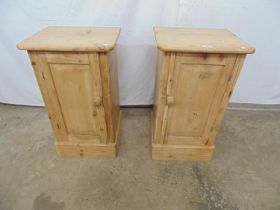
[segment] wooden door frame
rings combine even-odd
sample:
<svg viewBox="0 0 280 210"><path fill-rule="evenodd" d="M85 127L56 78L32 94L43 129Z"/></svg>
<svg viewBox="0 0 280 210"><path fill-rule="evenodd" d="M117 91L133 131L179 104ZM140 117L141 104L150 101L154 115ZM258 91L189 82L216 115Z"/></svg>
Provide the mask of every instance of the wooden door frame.
<svg viewBox="0 0 280 210"><path fill-rule="evenodd" d="M69 134L66 128L66 124L64 119L56 89L54 83L52 74L50 68L50 64L47 59L46 56L49 52L29 51L28 53L39 85L48 113L52 126L57 138L57 142L68 142L69 140L68 136ZM96 97L100 97L103 100L101 76L99 62L99 57L98 53L88 53L89 65L91 75L93 92ZM105 118L104 103L102 103L101 106L93 108L97 111L97 116L98 134L100 137L100 144L107 144L107 124ZM63 52L60 53L63 54Z"/></svg>
<svg viewBox="0 0 280 210"><path fill-rule="evenodd" d="M225 92L224 91L213 103L216 103L218 107L216 111L210 108L210 112L205 125L203 134L201 137L202 140L201 145L213 145L214 141L213 138L215 138L215 134L213 134L214 126L217 127L217 123L219 126L221 122L217 122L216 118L223 116L224 112L219 111L221 108L224 97ZM221 80L220 85L226 91L230 85L229 83L235 70L234 66L237 62L238 56L234 54L227 54L226 56L222 55L222 58L226 57L223 71L229 70L223 75L225 78ZM166 95L165 97L167 101L169 96L172 96L172 92L174 87L173 85L175 65L176 65L177 53L175 52L171 52L170 57L167 82ZM163 117L163 121L161 131L161 144L167 144L168 126L168 120L170 113L170 108L167 103L164 106ZM178 53L183 54L194 54L192 53ZM212 103L211 108L214 105Z"/></svg>

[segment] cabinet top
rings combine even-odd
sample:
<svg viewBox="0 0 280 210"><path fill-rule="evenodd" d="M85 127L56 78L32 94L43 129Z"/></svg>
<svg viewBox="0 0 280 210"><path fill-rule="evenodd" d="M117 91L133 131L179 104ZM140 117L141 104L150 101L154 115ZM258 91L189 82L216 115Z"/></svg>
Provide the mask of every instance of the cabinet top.
<svg viewBox="0 0 280 210"><path fill-rule="evenodd" d="M109 51L113 49L115 45L120 32L120 28L116 27L68 27L52 26L46 28L30 37L17 44L17 48L22 50L39 51L93 51L104 52Z"/></svg>
<svg viewBox="0 0 280 210"><path fill-rule="evenodd" d="M159 49L163 51L189 52L199 53L197 52L214 53L226 53L243 54L254 53L255 48L250 45L226 29L196 29L190 28L172 27L156 27L154 28L157 44Z"/></svg>

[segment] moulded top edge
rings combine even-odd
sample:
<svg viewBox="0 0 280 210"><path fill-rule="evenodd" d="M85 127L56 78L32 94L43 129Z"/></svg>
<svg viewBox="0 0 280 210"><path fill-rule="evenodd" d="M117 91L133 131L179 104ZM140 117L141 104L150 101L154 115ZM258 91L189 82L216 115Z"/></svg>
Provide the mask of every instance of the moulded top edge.
<svg viewBox="0 0 280 210"><path fill-rule="evenodd" d="M157 45L160 50L165 51L187 52L200 53L198 52L213 53L225 53L246 54L250 54L255 52L255 48L238 37L227 29L200 29L194 28L172 27L155 27L154 29Z"/></svg>
<svg viewBox="0 0 280 210"><path fill-rule="evenodd" d="M104 52L112 50L116 44L121 29L118 27L82 27L60 26L50 26L17 44L17 48L22 50L39 51L91 51Z"/></svg>

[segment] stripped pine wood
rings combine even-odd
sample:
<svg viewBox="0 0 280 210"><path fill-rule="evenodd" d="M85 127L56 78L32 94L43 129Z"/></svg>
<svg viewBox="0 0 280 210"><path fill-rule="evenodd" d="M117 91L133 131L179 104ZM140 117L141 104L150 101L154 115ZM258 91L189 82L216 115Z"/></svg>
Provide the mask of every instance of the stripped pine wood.
<svg viewBox="0 0 280 210"><path fill-rule="evenodd" d="M173 76L174 69L175 65L175 61L176 55L173 51L170 55L170 59L168 75L167 83L166 98L164 111L163 124L161 133L161 137L163 142L163 144L165 144L167 140L167 132L166 132L168 125L168 113L170 104L167 103L167 99L168 97L172 97L171 94L171 88L174 81Z"/></svg>
<svg viewBox="0 0 280 210"><path fill-rule="evenodd" d="M217 91L217 95L216 96L217 100L213 101L213 104L211 105L211 109L208 116L208 120L206 123L204 131L202 136L203 144L208 145L212 145L211 142L212 140L210 136L210 133L213 128L214 123L215 119L219 112L219 108L221 104L222 99L225 91L228 85L230 78L232 77L234 64L236 62L237 56L237 55L226 54L226 62L224 67L224 71L228 73L224 74L224 78L221 80L222 82L219 88L223 91Z"/></svg>
<svg viewBox="0 0 280 210"><path fill-rule="evenodd" d="M168 73L170 61L170 53L166 53L159 51L158 56L158 58L157 79L155 90L156 98L155 96L154 113L154 130L155 128L154 135L154 142L157 143L162 143L163 138L161 137L163 120L165 111L166 96L167 86Z"/></svg>
<svg viewBox="0 0 280 210"><path fill-rule="evenodd" d="M110 79L108 61L108 55L104 53L100 53L99 55L100 71L102 79L103 99L103 103L105 111L106 110L105 114L107 129L107 136L108 142L109 142L113 143L114 141L113 120L112 113L112 106L113 106L110 93Z"/></svg>
<svg viewBox="0 0 280 210"><path fill-rule="evenodd" d="M232 94L232 92L236 83L246 57L246 55L238 55L238 56L234 65L233 69L233 73L228 82L228 84L225 92L224 93L223 98L221 102L219 111L216 117L209 137L210 141L208 144L210 145L214 144L215 139L221 124L223 119L223 117L229 102L229 100Z"/></svg>
<svg viewBox="0 0 280 210"><path fill-rule="evenodd" d="M76 53L70 52L63 52L65 53L57 52L49 52L46 54L45 55L48 63L59 64L57 63L68 64L89 64L88 54L86 53L80 53L74 52Z"/></svg>
<svg viewBox="0 0 280 210"><path fill-rule="evenodd" d="M152 147L153 160L196 160L207 161L211 159L213 154L214 146L209 146L205 147L190 145L181 146L177 145L161 145L153 144Z"/></svg>
<svg viewBox="0 0 280 210"><path fill-rule="evenodd" d="M111 51L114 47L118 38L120 31L120 27L83 27L61 26L50 26L17 44L18 49L24 50L37 51L46 51L50 52L52 51L83 52L106 52Z"/></svg>
<svg viewBox="0 0 280 210"><path fill-rule="evenodd" d="M59 154L64 157L85 157L108 158L116 157L117 153L121 114L119 108L117 75L116 62L116 57L111 56L114 47L120 30L119 28L110 28L50 27L20 43L17 47L27 50L45 103L56 138L55 145Z"/></svg>
<svg viewBox="0 0 280 210"><path fill-rule="evenodd" d="M49 66L48 65L45 58L45 53L41 52L28 52L35 74L38 83L48 112L48 116L51 122L51 124L58 141L68 141L67 131L61 111L59 103L57 99L56 91L53 84L52 77Z"/></svg>
<svg viewBox="0 0 280 210"><path fill-rule="evenodd" d="M114 137L117 138L119 125L119 119L121 114L120 110L119 94L118 75L117 66L117 59L116 50L112 50L111 52L110 50L108 57L109 61L108 61L107 65L109 65L109 85L110 83L109 95L111 102L111 108L112 106L111 112L113 123L112 122L113 127Z"/></svg>
<svg viewBox="0 0 280 210"><path fill-rule="evenodd" d="M254 53L255 48L250 45L238 37L227 29L201 29L195 28L173 27L155 27L154 29L156 37L157 45L160 50L170 52L178 52L205 53L222 53L247 54Z"/></svg>
<svg viewBox="0 0 280 210"><path fill-rule="evenodd" d="M89 53L89 58L90 64L92 71L92 78L95 80L93 81L94 97L93 102L95 107L97 111L97 116L98 120L97 121L101 137L100 142L101 143L107 143L107 131L105 119L105 114L103 104L103 93L102 88L101 75L99 65L99 58L97 53Z"/></svg>
<svg viewBox="0 0 280 210"><path fill-rule="evenodd" d="M71 142L55 142L55 146L59 155L62 157L81 157L102 158L110 158L108 159L114 158L117 156L119 144L120 131L121 121L121 113L120 113L118 121L118 126L115 141L114 143L110 143L104 144L88 142L75 143Z"/></svg>
<svg viewBox="0 0 280 210"><path fill-rule="evenodd" d="M211 109L212 104L219 100L219 96L223 93L216 91L222 88L230 72L226 69L224 65L220 65L220 63L216 63L215 65L195 64L191 61L187 61L183 58L177 60L174 73L172 73L174 83L170 87L170 94L174 98L174 106L173 104L169 106L168 117L169 121L166 133L169 134L165 137L168 144L187 144L195 142L202 145L202 137L206 124L209 120L209 112L216 109Z"/></svg>
<svg viewBox="0 0 280 210"><path fill-rule="evenodd" d="M95 91L92 88L92 80L90 67L87 65L59 64L49 64L51 71L53 80L53 84L56 90L57 95L61 110L65 123L68 133L73 134L98 135L99 133L97 126L97 122L95 118L92 113L97 111L96 107L92 105L93 95Z"/></svg>
<svg viewBox="0 0 280 210"><path fill-rule="evenodd" d="M247 53L253 53L255 49L237 37L227 30L172 28L155 27L155 33L160 55L166 54L166 59L159 59L157 75L156 90L155 99L156 105L154 109L152 145L152 158L158 160L172 159L207 160L211 160L214 149L214 141L222 120L230 97ZM208 44L212 46L208 48L202 45ZM164 84L158 84L161 78ZM169 76L163 77L164 73Z"/></svg>

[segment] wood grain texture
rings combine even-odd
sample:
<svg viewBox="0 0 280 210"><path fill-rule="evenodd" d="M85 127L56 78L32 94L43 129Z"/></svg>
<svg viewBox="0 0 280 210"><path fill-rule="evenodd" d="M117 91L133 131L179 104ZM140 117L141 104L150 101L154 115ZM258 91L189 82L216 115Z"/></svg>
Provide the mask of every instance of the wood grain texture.
<svg viewBox="0 0 280 210"><path fill-rule="evenodd" d="M210 132L209 139L210 142L207 144L212 145L213 145L215 141L216 136L220 127L227 107L231 96L235 85L237 81L238 77L240 73L246 57L246 55L238 55L233 67L231 78L228 81L228 83L224 93L223 96L221 103L219 106L220 107L216 116L215 117L212 128Z"/></svg>
<svg viewBox="0 0 280 210"><path fill-rule="evenodd" d="M117 74L116 64L111 57L106 53L88 52L90 53L62 52L47 52L29 51L30 58L45 102L56 138L57 149L62 156L72 156L115 157L117 144L116 143L119 133L120 113L119 108Z"/></svg>
<svg viewBox="0 0 280 210"><path fill-rule="evenodd" d="M154 125L155 124L151 123L151 130L152 136L151 140L152 146L151 153L153 161L154 160L195 160L208 161L212 159L214 148L214 146L189 145L174 145L160 144L154 143L155 141L154 136L155 138L154 131L155 133ZM154 118L154 114L152 111L151 116L152 121Z"/></svg>
<svg viewBox="0 0 280 210"><path fill-rule="evenodd" d="M212 159L213 152L214 150L214 146L200 146L186 145L182 146L176 145L159 145L153 144L152 147L152 159L155 160L193 160L208 161Z"/></svg>
<svg viewBox="0 0 280 210"><path fill-rule="evenodd" d="M103 99L103 103L105 111L106 109L105 115L107 127L107 141L113 143L114 141L113 118L112 113L113 113L112 109L113 106L111 98L110 89L110 88L112 84L110 84L110 75L109 63L108 54L106 53L99 53L99 61L100 71L102 79Z"/></svg>
<svg viewBox="0 0 280 210"><path fill-rule="evenodd" d="M103 52L112 50L114 47L118 38L120 32L120 28L116 27L80 27L58 26L52 26L46 28L30 37L24 40L17 45L18 49L24 50L41 51L90 51Z"/></svg>
<svg viewBox="0 0 280 210"><path fill-rule="evenodd" d="M116 58L115 51L113 50L120 32L120 28L105 27L101 28L93 27L47 27L46 29L23 41L17 45L18 48L27 50L44 100L56 139L55 144L58 152L61 156L70 157L90 157L109 158L116 157L119 136L121 114L119 109L118 78Z"/></svg>
<svg viewBox="0 0 280 210"><path fill-rule="evenodd" d="M90 65L92 72L93 84L92 82L93 90L93 105L95 106L96 112L96 116L98 120L96 121L98 125L100 135L101 139L100 138L100 143L107 143L107 130L106 123L104 106L102 102L103 95L103 91L101 74L100 70L99 57L98 53L93 52L95 53L89 53L89 57Z"/></svg>
<svg viewBox="0 0 280 210"><path fill-rule="evenodd" d="M120 131L121 123L121 111L119 116L118 123L118 127L116 130L116 138L114 143L100 144L101 143L83 142L78 143L68 142L55 142L55 146L58 153L61 157L81 157L102 158L113 158L117 157L119 144Z"/></svg>
<svg viewBox="0 0 280 210"><path fill-rule="evenodd" d="M106 110L105 115L106 120L107 124L108 142L111 143L115 142L115 138L116 138L120 112L119 103L118 79L117 63L117 59L115 50L113 50L107 53L99 53L100 72L101 72L103 92L103 99L104 109Z"/></svg>
<svg viewBox="0 0 280 210"><path fill-rule="evenodd" d="M200 60L200 64L196 63L188 58L189 55L178 57L175 68L174 77L174 84L172 88L172 94L174 98L174 105L170 106L169 113L168 135L166 138L168 144L201 144L199 145L207 144L208 137L215 117L218 112L220 103L228 81L231 76L232 70L236 57L237 56L227 55L223 56L223 59L219 59L219 55L212 54L202 60L198 57L196 57ZM209 57L211 63L207 61Z"/></svg>
<svg viewBox="0 0 280 210"><path fill-rule="evenodd" d="M243 54L254 53L255 48L250 45L226 29L195 29L191 28L169 27L155 27L154 29L158 48L163 51L185 52L200 53L198 52L209 53L228 53Z"/></svg>
<svg viewBox="0 0 280 210"><path fill-rule="evenodd" d="M171 86L173 85L174 81L173 77L175 65L176 54L173 52L171 53L170 54L169 67L167 81L166 93L165 100L165 104L164 109L162 126L161 135L162 142L165 144L167 140L167 132L166 132L168 124L169 119L168 118L168 113L170 105L170 104L167 103L167 99L170 97L172 97L171 92Z"/></svg>
<svg viewBox="0 0 280 210"><path fill-rule="evenodd" d="M115 143L109 144L104 144L76 143L72 143L68 142L64 143L60 143L56 142L55 144L58 154L62 157L84 157L105 158L115 158L117 154L116 145Z"/></svg>
<svg viewBox="0 0 280 210"><path fill-rule="evenodd" d="M76 53L70 52L62 52L64 53L58 52L49 52L46 54L45 55L48 63L59 64L57 63L66 64L89 64L88 54L87 53L83 53L75 52Z"/></svg>
<svg viewBox="0 0 280 210"><path fill-rule="evenodd" d="M161 138L163 120L165 111L167 83L169 67L170 63L170 53L167 53L160 51L158 53L158 59L156 76L155 91L154 107L153 109L154 115L153 120L154 134L153 138L154 143L163 143L163 138Z"/></svg>
<svg viewBox="0 0 280 210"><path fill-rule="evenodd" d="M211 160L214 149L214 141L221 123L228 103L247 53L254 53L254 48L250 46L226 30L215 30L176 28L155 28L156 36L159 50L159 54L155 95L155 103L152 127L152 158L159 160L167 160L171 159L178 160Z"/></svg>
<svg viewBox="0 0 280 210"><path fill-rule="evenodd" d="M117 56L115 48L114 50L110 51L108 55L108 59L109 59L108 63L110 71L109 72L109 85L110 83L109 95L111 102L111 108L112 106L111 112L113 121L112 126L113 124L113 131L114 137L115 139L117 134L118 136L118 129L120 125L119 126L120 111L119 92L118 76L117 65Z"/></svg>
<svg viewBox="0 0 280 210"><path fill-rule="evenodd" d="M93 81L92 80L91 70L89 65L58 64L57 64L50 64L51 71L54 85L56 90L57 96L66 126L68 133L73 134L80 134L97 136L99 133L97 121L96 116L93 116L93 113L98 111L95 106L92 105L94 92L98 91L92 88Z"/></svg>
<svg viewBox="0 0 280 210"><path fill-rule="evenodd" d="M52 127L55 134L57 138L57 141L61 142L68 141L67 129L66 128L64 120L62 114L55 87L54 88L53 80L50 69L45 57L45 53L43 52L28 52L30 60L32 64L36 78L48 112L48 116L51 122Z"/></svg>
<svg viewBox="0 0 280 210"><path fill-rule="evenodd" d="M159 147L152 152L157 154L164 157L163 159L169 159L165 154L170 153L171 159L183 159L183 157L187 159L193 159L195 151L198 153L197 159L206 159L212 156L212 148L210 152L207 146L213 146L210 134L216 117L219 112L222 99L227 86L232 74L233 69L237 56L230 54L223 55L221 54L191 54L177 53L175 59L170 56L168 78L166 81L167 85L166 92L166 101L162 105L163 112L162 114L161 133L160 140L155 142L153 138L154 145L160 144L165 147ZM199 157L200 153L203 157L205 153L207 158ZM161 149L165 151L162 154L160 151ZM176 156L177 151L180 155ZM189 155L183 155L184 152ZM186 151L190 150L190 154Z"/></svg>

